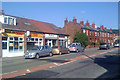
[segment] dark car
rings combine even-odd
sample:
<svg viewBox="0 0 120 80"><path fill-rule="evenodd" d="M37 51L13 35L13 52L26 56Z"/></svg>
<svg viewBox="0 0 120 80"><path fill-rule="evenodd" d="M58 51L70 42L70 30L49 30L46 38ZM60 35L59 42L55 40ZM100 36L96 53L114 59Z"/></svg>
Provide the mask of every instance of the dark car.
<svg viewBox="0 0 120 80"><path fill-rule="evenodd" d="M100 43L99 49L110 49L110 47L109 43Z"/></svg>

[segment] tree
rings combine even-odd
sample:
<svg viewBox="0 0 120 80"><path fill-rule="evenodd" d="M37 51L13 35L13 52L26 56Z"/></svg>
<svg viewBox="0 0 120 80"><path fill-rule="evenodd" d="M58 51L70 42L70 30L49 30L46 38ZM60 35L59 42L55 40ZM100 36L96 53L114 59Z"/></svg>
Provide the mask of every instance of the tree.
<svg viewBox="0 0 120 80"><path fill-rule="evenodd" d="M74 42L80 42L82 47L86 48L84 47L88 46L89 43L88 36L87 37L84 33L76 32L75 36L74 37Z"/></svg>

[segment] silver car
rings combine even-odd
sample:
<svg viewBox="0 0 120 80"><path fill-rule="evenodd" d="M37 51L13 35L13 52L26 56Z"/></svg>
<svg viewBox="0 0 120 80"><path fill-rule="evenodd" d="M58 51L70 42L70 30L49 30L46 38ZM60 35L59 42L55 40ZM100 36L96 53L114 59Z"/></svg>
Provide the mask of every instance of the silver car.
<svg viewBox="0 0 120 80"><path fill-rule="evenodd" d="M36 46L38 47L33 47L32 49L27 51L24 55L25 59L28 58L36 58L37 59L41 56L45 56L50 55L48 56L53 56L52 52L52 48L49 46Z"/></svg>
<svg viewBox="0 0 120 80"><path fill-rule="evenodd" d="M69 51L76 51L78 54L79 51L84 52L84 48L82 47L80 43L79 44L77 43L73 43L68 47L69 49Z"/></svg>

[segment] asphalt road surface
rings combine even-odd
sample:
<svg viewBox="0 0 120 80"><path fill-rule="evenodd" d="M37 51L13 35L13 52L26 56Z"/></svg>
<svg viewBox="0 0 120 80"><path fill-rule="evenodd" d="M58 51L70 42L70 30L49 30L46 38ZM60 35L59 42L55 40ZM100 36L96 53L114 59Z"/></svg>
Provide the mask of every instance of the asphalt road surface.
<svg viewBox="0 0 120 80"><path fill-rule="evenodd" d="M91 55L95 53L99 53L107 51L108 50L100 50L96 48L92 48L94 49L89 49L84 52L76 53L66 54L60 55L56 55L52 57L40 57L42 58L35 60L37 59L24 59L23 57L13 58L4 58L3 61L2 66L2 70L3 74L10 73L8 72L13 72L17 71L34 67L47 64L54 63L65 63L69 58L69 60L77 57L84 56L88 57L84 59L79 59L75 61L68 63L52 67L45 69L40 70L30 73L22 75L15 77L16 78L111 78L118 77L119 75L119 64L120 64L118 60L119 60L118 54L119 56L118 50L116 50L102 54L101 54L94 56L90 57L89 55Z"/></svg>

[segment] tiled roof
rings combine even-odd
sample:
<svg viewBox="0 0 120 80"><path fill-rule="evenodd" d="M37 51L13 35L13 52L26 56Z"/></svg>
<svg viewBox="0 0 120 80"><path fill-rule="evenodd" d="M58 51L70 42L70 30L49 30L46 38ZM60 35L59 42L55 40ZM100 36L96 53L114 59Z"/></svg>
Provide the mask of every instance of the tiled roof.
<svg viewBox="0 0 120 80"><path fill-rule="evenodd" d="M15 25L8 25L4 24L1 26L5 29L19 30L26 31L33 31L47 33L59 34L63 34L68 35L64 33L66 32L63 32L63 31L58 28L60 27L58 27L53 24L45 22L38 21L30 19L19 17L13 16L11 17L15 17L17 20L17 25L13 26ZM9 14L8 16L10 16Z"/></svg>

